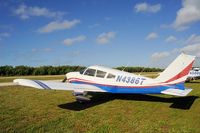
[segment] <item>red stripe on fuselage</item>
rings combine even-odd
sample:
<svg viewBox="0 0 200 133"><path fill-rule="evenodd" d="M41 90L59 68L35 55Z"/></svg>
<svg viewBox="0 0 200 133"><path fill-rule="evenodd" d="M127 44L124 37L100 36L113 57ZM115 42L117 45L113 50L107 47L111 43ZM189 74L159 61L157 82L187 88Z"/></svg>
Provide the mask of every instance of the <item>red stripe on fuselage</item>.
<svg viewBox="0 0 200 133"><path fill-rule="evenodd" d="M100 85L105 86L117 87L122 88L149 88L162 86L166 86L175 85L173 84L159 85L145 86L126 86L112 85L105 84L97 83L87 80L76 78L72 78L68 79L69 81L70 82L82 82L88 84ZM182 81L175 84L181 83L184 82Z"/></svg>

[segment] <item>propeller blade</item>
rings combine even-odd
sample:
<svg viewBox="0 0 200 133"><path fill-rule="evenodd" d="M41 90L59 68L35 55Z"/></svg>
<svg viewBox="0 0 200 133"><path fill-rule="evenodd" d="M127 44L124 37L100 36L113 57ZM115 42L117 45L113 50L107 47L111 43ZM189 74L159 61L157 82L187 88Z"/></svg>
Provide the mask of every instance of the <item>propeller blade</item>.
<svg viewBox="0 0 200 133"><path fill-rule="evenodd" d="M67 78L66 76L62 81L62 82L66 82Z"/></svg>

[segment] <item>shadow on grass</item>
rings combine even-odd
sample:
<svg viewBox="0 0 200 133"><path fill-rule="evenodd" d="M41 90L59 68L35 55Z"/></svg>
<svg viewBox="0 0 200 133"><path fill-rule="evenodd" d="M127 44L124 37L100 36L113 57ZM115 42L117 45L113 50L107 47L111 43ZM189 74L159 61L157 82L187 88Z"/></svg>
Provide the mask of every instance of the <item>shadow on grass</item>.
<svg viewBox="0 0 200 133"><path fill-rule="evenodd" d="M195 96L177 97L171 97L169 98L156 96L150 95L132 94L113 94L105 93L99 94L93 94L90 102L84 103L74 102L58 105L58 107L65 109L67 109L77 111L83 110L100 104L105 103L112 100L117 99L126 100L141 101L158 102L168 103L172 103L170 106L170 108L174 108L178 109L189 110L191 107L194 101L200 97Z"/></svg>
<svg viewBox="0 0 200 133"><path fill-rule="evenodd" d="M88 102L82 103L76 101L69 103L58 105L58 107L65 109L69 109L71 110L78 111L86 109L100 104L105 103L107 102L115 99L115 96L113 94L107 93L92 93L92 98L89 99L92 99Z"/></svg>

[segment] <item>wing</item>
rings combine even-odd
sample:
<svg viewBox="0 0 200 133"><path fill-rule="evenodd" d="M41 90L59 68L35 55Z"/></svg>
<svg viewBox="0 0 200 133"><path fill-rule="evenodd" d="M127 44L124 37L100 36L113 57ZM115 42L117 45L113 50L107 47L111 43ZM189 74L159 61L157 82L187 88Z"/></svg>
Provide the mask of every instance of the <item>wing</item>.
<svg viewBox="0 0 200 133"><path fill-rule="evenodd" d="M191 92L193 90L191 89L187 89L183 90L170 88L168 89L167 89L163 91L160 92L163 94L165 94L179 96L185 96Z"/></svg>
<svg viewBox="0 0 200 133"><path fill-rule="evenodd" d="M19 85L32 87L40 89L59 90L72 90L78 92L106 92L98 87L92 85L82 84L65 83L57 81L58 82L54 81L45 81L37 80L21 79L15 79L13 82Z"/></svg>

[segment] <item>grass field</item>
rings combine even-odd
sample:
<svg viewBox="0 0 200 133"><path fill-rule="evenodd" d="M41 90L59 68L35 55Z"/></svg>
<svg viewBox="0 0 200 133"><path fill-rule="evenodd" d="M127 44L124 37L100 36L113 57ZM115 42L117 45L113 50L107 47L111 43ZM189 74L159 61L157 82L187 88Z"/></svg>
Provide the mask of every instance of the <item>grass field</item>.
<svg viewBox="0 0 200 133"><path fill-rule="evenodd" d="M66 75L44 75L40 76L17 76L3 77L0 76L0 83L7 82L12 82L14 79L19 78L28 79L43 80L63 80L65 76Z"/></svg>
<svg viewBox="0 0 200 133"><path fill-rule="evenodd" d="M0 122L1 120L0 128L0 132L74 132L90 132L88 133L97 132L136 132L147 133L145 132L154 133L158 132L187 133L200 133L200 79L191 83L186 83L186 86L194 89L189 96L181 98L162 95L122 95L102 94L96 93L92 94L93 97L91 102L83 104L77 103L71 93L66 91L43 90L39 90L27 87L17 86L0 87L0 107L1 113Z"/></svg>

